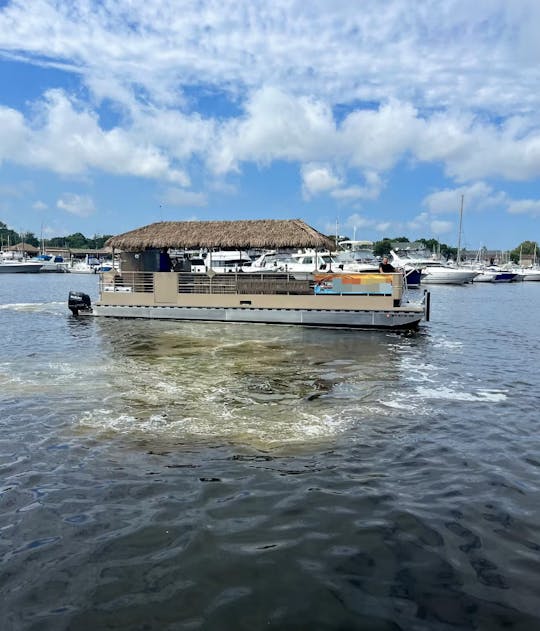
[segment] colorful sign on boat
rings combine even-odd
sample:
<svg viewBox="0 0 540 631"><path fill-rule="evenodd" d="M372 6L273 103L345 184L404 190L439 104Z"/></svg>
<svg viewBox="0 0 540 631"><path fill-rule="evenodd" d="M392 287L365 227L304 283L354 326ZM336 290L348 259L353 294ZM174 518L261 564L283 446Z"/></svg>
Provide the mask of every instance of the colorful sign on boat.
<svg viewBox="0 0 540 631"><path fill-rule="evenodd" d="M370 273L362 273L360 274L315 274L315 283L314 293L320 295L341 295L345 294L364 295L392 295L392 274Z"/></svg>

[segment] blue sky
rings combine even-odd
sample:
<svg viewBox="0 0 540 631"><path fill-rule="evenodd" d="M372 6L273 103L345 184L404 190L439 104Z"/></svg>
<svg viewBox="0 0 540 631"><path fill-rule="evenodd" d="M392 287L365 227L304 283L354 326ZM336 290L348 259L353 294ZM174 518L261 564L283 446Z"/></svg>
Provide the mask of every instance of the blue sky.
<svg viewBox="0 0 540 631"><path fill-rule="evenodd" d="M540 4L539 0L332 0L275 0L271 2L200 0L167 1L111 0L0 0L0 219L16 230L54 236L81 232L86 235L120 233L158 220L274 218L301 218L324 232L345 234L371 240L397 236L436 238L451 245L457 245L460 198L464 195L463 248L512 249L525 240L540 241Z"/></svg>

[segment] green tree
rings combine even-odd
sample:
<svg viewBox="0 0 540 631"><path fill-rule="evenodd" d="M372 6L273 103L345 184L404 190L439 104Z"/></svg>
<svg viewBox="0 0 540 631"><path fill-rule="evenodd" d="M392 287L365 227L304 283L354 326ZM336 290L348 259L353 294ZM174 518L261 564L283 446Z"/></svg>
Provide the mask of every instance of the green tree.
<svg viewBox="0 0 540 631"><path fill-rule="evenodd" d="M386 237L379 241L373 243L373 252L375 256L380 256L380 257L389 255L392 248L392 243L395 241Z"/></svg>
<svg viewBox="0 0 540 631"><path fill-rule="evenodd" d="M427 239L421 238L417 241L423 244L425 248L436 254L440 253L441 257L448 259L457 259L457 248L448 245L440 242L436 239Z"/></svg>
<svg viewBox="0 0 540 631"><path fill-rule="evenodd" d="M4 247L8 245L15 245L21 241L20 235L15 231L9 228L4 222L0 222L0 246Z"/></svg>
<svg viewBox="0 0 540 631"><path fill-rule="evenodd" d="M20 241L24 241L25 244L29 244L35 247L39 247L39 241L37 237L36 237L34 233L29 232L27 233L22 233L20 236Z"/></svg>
<svg viewBox="0 0 540 631"><path fill-rule="evenodd" d="M528 241L524 241L513 250L510 253L510 257L513 262L518 263L522 255L538 255L539 251L539 247L537 242L530 241L526 240Z"/></svg>
<svg viewBox="0 0 540 631"><path fill-rule="evenodd" d="M52 237L46 241L46 245L48 246L55 247L66 247L66 241L65 237Z"/></svg>

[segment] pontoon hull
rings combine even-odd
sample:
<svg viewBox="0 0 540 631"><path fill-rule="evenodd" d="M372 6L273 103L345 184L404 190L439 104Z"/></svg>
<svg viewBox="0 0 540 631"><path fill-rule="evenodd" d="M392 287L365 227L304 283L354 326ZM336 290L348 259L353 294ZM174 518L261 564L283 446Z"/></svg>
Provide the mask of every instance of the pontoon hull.
<svg viewBox="0 0 540 631"><path fill-rule="evenodd" d="M225 308L216 307L212 308L167 306L148 306L96 305L89 311L81 311L81 315L89 315L110 317L228 322L241 322L329 327L388 329L416 329L424 316L424 309L417 307L378 311L368 310L348 311L330 310L276 309Z"/></svg>

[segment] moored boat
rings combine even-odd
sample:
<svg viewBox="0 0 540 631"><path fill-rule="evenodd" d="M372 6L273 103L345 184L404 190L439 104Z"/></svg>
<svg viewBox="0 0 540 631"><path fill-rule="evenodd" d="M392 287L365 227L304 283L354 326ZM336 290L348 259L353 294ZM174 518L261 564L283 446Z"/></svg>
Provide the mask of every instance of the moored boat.
<svg viewBox="0 0 540 631"><path fill-rule="evenodd" d="M41 253L29 261L39 263L41 266L40 272L60 273L64 273L68 271L68 263L62 256L45 253Z"/></svg>
<svg viewBox="0 0 540 631"><path fill-rule="evenodd" d="M0 260L0 273L36 273L40 271L42 267L40 263L36 262L25 261L11 260Z"/></svg>
<svg viewBox="0 0 540 631"><path fill-rule="evenodd" d="M300 220L254 220L233 222L161 222L111 238L107 244L120 251L121 268L101 275L99 300L93 305L87 295L70 291L68 306L74 315L88 315L112 317L266 323L335 327L389 329L416 329L421 320L429 318L429 293L425 292L421 301L408 302L402 274L350 274L325 271L300 278L289 272L263 273L246 273L241 271L220 274L210 270L206 273L160 271L160 256L165 248L234 247L239 249L292 247L328 249L328 238Z"/></svg>
<svg viewBox="0 0 540 631"><path fill-rule="evenodd" d="M472 282L478 272L474 270L467 269L463 267L455 267L444 261L435 259L417 258L406 256L401 256L392 250L392 264L399 267L414 267L422 269L421 284L448 284L461 285Z"/></svg>
<svg viewBox="0 0 540 631"><path fill-rule="evenodd" d="M518 272L501 269L491 266L490 267L476 268L477 275L474 277L473 282L506 283L512 282L516 280L518 276Z"/></svg>

